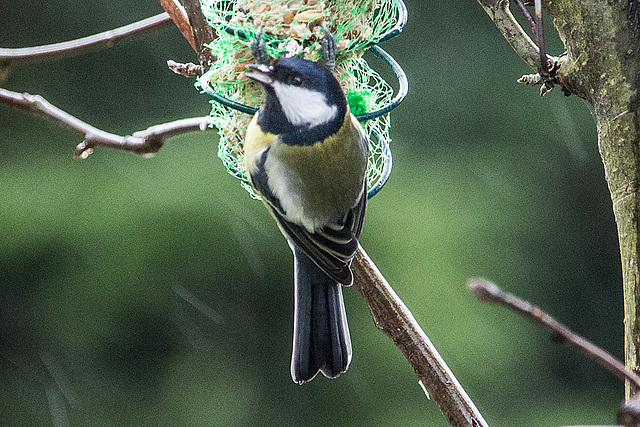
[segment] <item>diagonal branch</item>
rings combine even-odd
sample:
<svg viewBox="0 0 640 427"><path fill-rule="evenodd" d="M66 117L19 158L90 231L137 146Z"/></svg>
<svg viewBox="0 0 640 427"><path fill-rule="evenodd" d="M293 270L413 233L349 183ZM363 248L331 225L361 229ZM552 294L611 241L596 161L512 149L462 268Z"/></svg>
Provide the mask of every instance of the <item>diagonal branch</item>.
<svg viewBox="0 0 640 427"><path fill-rule="evenodd" d="M188 41L197 55L201 65L206 72L214 63L215 59L208 46L215 39L215 33L212 27L208 25L201 9L200 0L159 0L160 4L169 14L176 25L180 30L182 34Z"/></svg>
<svg viewBox="0 0 640 427"><path fill-rule="evenodd" d="M211 51L207 46L213 41L216 36L211 26L209 26L202 12L201 5L199 0L180 0L187 14L197 48L195 50L199 61L206 71L212 66L215 61L215 59Z"/></svg>
<svg viewBox="0 0 640 427"><path fill-rule="evenodd" d="M489 426L482 416L406 306L394 291L360 245L352 266L355 284L370 307L376 326L384 332L402 352L420 379L420 384L432 396L451 425L456 426Z"/></svg>
<svg viewBox="0 0 640 427"><path fill-rule="evenodd" d="M601 365L620 378L629 382L634 385L636 389L640 389L640 377L636 373L626 369L625 365L608 352L577 334L538 307L524 300L513 294L504 291L495 284L485 279L479 278L473 278L468 280L468 288L479 301L501 305L511 309L528 318L549 328L555 335L557 341L574 347L596 360ZM617 413L617 423L626 426L640 426L640 393L623 404Z"/></svg>
<svg viewBox="0 0 640 427"><path fill-rule="evenodd" d="M634 373L626 369L624 364L609 353L571 330L538 307L510 293L504 291L495 284L485 279L473 278L468 280L468 287L477 299L484 302L502 305L513 310L550 329L556 336L558 342L565 343L574 347L591 357L607 369L623 380L627 379L640 389L640 377Z"/></svg>
<svg viewBox="0 0 640 427"><path fill-rule="evenodd" d="M0 48L0 66L34 63L63 58L85 53L96 49L113 46L118 42L168 25L172 22L167 13L161 13L161 14L118 28L75 40L41 46L20 48Z"/></svg>
<svg viewBox="0 0 640 427"><path fill-rule="evenodd" d="M62 125L83 134L85 139L77 146L74 157L85 158L92 153L94 147L99 146L117 149L132 152L136 154L147 155L157 152L163 145L165 140L173 136L195 131L201 131L210 129L211 117L203 117L184 119L153 126L141 131L136 132L131 135L122 136L103 131L75 117L53 105L39 95L23 94L0 88L0 103L25 111L39 117L50 118Z"/></svg>
<svg viewBox="0 0 640 427"><path fill-rule="evenodd" d="M183 6L176 0L159 0L161 5L169 15L171 19L178 28L183 36L189 43L194 51L198 51L198 46L195 40L187 14Z"/></svg>

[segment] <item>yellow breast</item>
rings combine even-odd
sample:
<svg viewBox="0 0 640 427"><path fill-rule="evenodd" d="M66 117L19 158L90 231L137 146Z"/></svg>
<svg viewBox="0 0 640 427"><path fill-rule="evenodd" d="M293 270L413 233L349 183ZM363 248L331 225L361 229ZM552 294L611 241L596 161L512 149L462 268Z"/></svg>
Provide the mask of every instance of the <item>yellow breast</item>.
<svg viewBox="0 0 640 427"><path fill-rule="evenodd" d="M277 198L284 209L289 220L305 226L309 230L331 224L356 205L362 191L367 165L367 153L363 141L363 130L355 118L349 112L347 118L337 133L320 142L309 145L290 145L284 143L275 135L262 132L255 116L248 128L245 144L245 164L250 174L258 172L257 162L264 149L271 147L263 166L268 177L269 189Z"/></svg>

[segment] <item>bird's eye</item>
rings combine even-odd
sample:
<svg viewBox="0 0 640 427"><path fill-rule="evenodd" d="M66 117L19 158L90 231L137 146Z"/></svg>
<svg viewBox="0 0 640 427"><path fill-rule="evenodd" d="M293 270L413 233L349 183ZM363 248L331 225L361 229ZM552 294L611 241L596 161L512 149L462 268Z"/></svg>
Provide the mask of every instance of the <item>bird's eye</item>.
<svg viewBox="0 0 640 427"><path fill-rule="evenodd" d="M296 74L292 75L288 78L288 83L293 86L301 86L303 82L302 78L300 75Z"/></svg>

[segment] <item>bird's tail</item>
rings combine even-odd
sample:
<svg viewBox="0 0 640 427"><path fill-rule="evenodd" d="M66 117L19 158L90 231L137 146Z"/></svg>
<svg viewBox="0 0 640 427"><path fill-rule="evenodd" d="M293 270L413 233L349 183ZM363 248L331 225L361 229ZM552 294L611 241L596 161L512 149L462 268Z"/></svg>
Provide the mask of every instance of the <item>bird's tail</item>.
<svg viewBox="0 0 640 427"><path fill-rule="evenodd" d="M328 276L296 245L292 245L295 259L295 312L293 346L291 373L294 382L301 384L310 380L320 371L327 377L334 378L346 371L351 360L352 350L350 337L343 300L341 286Z"/></svg>

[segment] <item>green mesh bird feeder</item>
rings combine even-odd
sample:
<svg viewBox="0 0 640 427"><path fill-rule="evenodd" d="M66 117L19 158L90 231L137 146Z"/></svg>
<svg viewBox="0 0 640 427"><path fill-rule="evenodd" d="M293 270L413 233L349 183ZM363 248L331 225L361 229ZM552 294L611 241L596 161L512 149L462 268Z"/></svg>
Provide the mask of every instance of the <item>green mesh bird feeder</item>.
<svg viewBox="0 0 640 427"><path fill-rule="evenodd" d="M220 138L218 154L229 172L238 178L253 197L257 197L250 184L243 164L243 143L247 126L257 110L264 102L264 94L259 85L243 75L247 64L255 62L251 52L250 45L258 29L262 27L266 51L273 59L284 55L294 55L315 61L322 57L322 25L326 26L333 34L337 43L336 65L335 74L342 86L353 114L362 122L368 139L370 154L367 176L370 197L376 194L388 180L392 163L389 132L390 122L388 113L404 99L408 91L406 75L394 59L376 44L398 35L406 23L407 11L402 0L201 0L203 14L218 36L209 46L217 60L210 70L199 78L196 85L212 97L212 123L217 127ZM392 68L398 79L399 88L395 96L392 88L362 57L368 49L381 58Z"/></svg>

